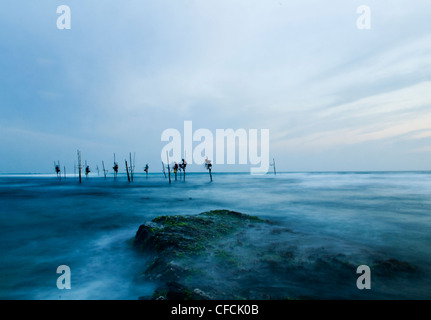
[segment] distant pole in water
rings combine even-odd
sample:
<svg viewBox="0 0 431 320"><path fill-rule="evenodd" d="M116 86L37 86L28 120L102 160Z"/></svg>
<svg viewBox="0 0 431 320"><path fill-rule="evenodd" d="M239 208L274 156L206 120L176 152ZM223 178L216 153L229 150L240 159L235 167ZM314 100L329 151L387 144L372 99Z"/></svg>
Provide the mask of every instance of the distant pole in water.
<svg viewBox="0 0 431 320"><path fill-rule="evenodd" d="M133 181L134 165L134 159L132 163L131 151L130 153L129 153L130 161L130 175L131 181ZM134 158L135 160L135 156L134 154Z"/></svg>
<svg viewBox="0 0 431 320"><path fill-rule="evenodd" d="M167 178L165 170L165 167L163 161L162 162L162 167L165 179L166 178Z"/></svg>
<svg viewBox="0 0 431 320"><path fill-rule="evenodd" d="M169 184L171 184L170 172L169 161L168 151L166 151L167 157L167 164L168 172L169 180Z"/></svg>
<svg viewBox="0 0 431 320"><path fill-rule="evenodd" d="M275 160L273 157L273 163L271 165L273 166L274 174L275 176L276 174L276 168L275 164Z"/></svg>
<svg viewBox="0 0 431 320"><path fill-rule="evenodd" d="M96 167L96 169L98 173L98 176L100 176L99 168L97 164Z"/></svg>
<svg viewBox="0 0 431 320"><path fill-rule="evenodd" d="M132 181L133 181L135 166L135 151L134 153L133 159L133 163L132 170L133 168L132 173Z"/></svg>
<svg viewBox="0 0 431 320"><path fill-rule="evenodd" d="M81 161L81 152L78 150L77 149L78 163L79 179L79 183L81 183L81 172L82 168Z"/></svg>
<svg viewBox="0 0 431 320"><path fill-rule="evenodd" d="M105 170L104 161L102 161L102 165L104 174L105 181L106 179L106 177L108 170Z"/></svg>
<svg viewBox="0 0 431 320"><path fill-rule="evenodd" d="M66 168L64 165L64 179L66 179Z"/></svg>
<svg viewBox="0 0 431 320"><path fill-rule="evenodd" d="M130 181L129 169L128 164L126 159L125 162L125 163L127 175L128 180L130 183L131 179Z"/></svg>
<svg viewBox="0 0 431 320"><path fill-rule="evenodd" d="M132 160L131 153L130 151L129 156L130 161L129 163L130 171L129 169L130 175L130 181L133 181L133 175L132 164Z"/></svg>

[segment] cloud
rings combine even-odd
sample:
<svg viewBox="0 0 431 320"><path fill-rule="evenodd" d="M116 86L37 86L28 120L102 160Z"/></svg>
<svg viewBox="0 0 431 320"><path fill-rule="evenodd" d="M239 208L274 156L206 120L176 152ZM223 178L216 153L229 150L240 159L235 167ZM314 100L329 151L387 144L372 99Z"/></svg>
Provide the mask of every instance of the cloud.
<svg viewBox="0 0 431 320"><path fill-rule="evenodd" d="M426 147L414 149L409 151L411 153L430 153L431 151L431 146Z"/></svg>
<svg viewBox="0 0 431 320"><path fill-rule="evenodd" d="M411 136L412 139L422 139L431 137L431 131L420 131L419 129L420 132Z"/></svg>
<svg viewBox="0 0 431 320"><path fill-rule="evenodd" d="M371 96L359 99L350 103L343 104L328 108L318 113L318 117L337 118L341 118L341 120L351 117L366 117L384 115L396 115L417 111L416 109L426 107L431 105L431 82L423 82L412 86L389 92ZM422 109L420 113L425 112Z"/></svg>
<svg viewBox="0 0 431 320"><path fill-rule="evenodd" d="M424 82L413 86L381 94L371 96L348 103L335 106L331 108L312 114L307 113L309 123L305 129L287 130L285 138L279 137L275 145L281 147L307 149L324 149L373 141L393 138L431 129L431 82ZM424 137L425 133L418 133L419 137ZM295 135L299 136L290 138L288 137Z"/></svg>

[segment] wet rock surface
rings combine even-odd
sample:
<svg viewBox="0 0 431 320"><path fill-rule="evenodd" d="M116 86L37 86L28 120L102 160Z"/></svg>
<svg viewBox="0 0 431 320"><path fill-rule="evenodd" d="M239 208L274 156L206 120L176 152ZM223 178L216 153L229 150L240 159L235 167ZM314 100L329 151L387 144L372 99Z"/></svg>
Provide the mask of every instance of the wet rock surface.
<svg viewBox="0 0 431 320"><path fill-rule="evenodd" d="M142 276L157 283L158 287L151 297L139 297L143 299L174 300L196 300L219 299L233 300L244 299L357 299L384 298L384 292L368 290L366 294L356 287L357 274L355 269L362 264L369 264L377 278L377 282L385 283L386 280L401 274L415 275L418 268L406 262L382 255L368 252L360 252L356 255L346 255L340 247L327 248L319 247L319 243L308 244L304 239L304 235L298 234L286 227L254 216L227 210L214 210L195 215L160 216L140 226L134 239L134 247L151 257L151 261L143 271Z"/></svg>

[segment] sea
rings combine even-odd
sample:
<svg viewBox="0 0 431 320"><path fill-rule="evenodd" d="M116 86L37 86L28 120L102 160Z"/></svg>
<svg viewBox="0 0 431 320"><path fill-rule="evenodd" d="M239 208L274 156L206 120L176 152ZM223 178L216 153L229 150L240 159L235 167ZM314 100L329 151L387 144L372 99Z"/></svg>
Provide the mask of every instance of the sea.
<svg viewBox="0 0 431 320"><path fill-rule="evenodd" d="M133 239L140 225L160 215L192 215L215 209L226 209L257 216L287 227L299 235L295 245L305 248L334 248L344 255L379 254L415 267L418 275L397 273L381 287L375 283L371 267L371 289L357 289L364 299L431 299L431 172L277 172L277 174L253 175L246 173L212 173L212 183L208 174L198 173L187 173L185 181L180 176L169 183L163 174L136 173L131 183L125 175L112 176L83 175L81 184L75 174L59 177L49 174L0 174L0 300L134 300L140 297L150 297L157 285L143 278L142 273L149 261L145 255L133 249ZM70 270L70 289L59 289L57 280L63 274L57 270L59 266L68 266ZM296 286L299 296L302 289L308 293L314 282L302 279ZM318 297L334 297L323 291ZM366 290L379 294L366 296ZM338 292L336 297L342 299L344 292ZM327 286L333 291L337 291L337 286Z"/></svg>

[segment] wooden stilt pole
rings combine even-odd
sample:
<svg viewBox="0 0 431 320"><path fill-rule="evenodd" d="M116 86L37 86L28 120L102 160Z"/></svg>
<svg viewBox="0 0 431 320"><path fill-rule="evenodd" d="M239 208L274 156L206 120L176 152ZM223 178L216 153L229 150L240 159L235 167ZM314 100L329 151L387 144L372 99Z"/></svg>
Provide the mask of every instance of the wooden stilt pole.
<svg viewBox="0 0 431 320"><path fill-rule="evenodd" d="M132 182L133 180L133 171L134 165L132 161L131 152L129 153L130 161L130 176Z"/></svg>
<svg viewBox="0 0 431 320"><path fill-rule="evenodd" d="M165 179L166 178L167 178L165 170L165 167L163 161L162 162L162 166Z"/></svg>
<svg viewBox="0 0 431 320"><path fill-rule="evenodd" d="M210 178L211 183L212 181L212 175L211 171L212 167L211 161L206 158L205 160L205 164L206 168L209 170Z"/></svg>
<svg viewBox="0 0 431 320"><path fill-rule="evenodd" d="M168 151L166 151L167 157L167 166L168 170L169 184L171 184L170 172L169 161Z"/></svg>
<svg viewBox="0 0 431 320"><path fill-rule="evenodd" d="M79 183L81 183L81 172L82 168L81 163L81 153L78 149L77 153L78 157L78 163L79 179Z"/></svg>
<svg viewBox="0 0 431 320"><path fill-rule="evenodd" d="M105 181L106 179L106 177L108 170L105 170L104 161L102 161L102 165L104 174Z"/></svg>
<svg viewBox="0 0 431 320"><path fill-rule="evenodd" d="M130 164L129 163L130 169L130 171L129 169L130 173L130 177L131 177L130 181L133 181L133 175L132 166L132 162L131 151L129 154Z"/></svg>
<svg viewBox="0 0 431 320"><path fill-rule="evenodd" d="M274 171L274 175L276 175L276 170L275 159L273 158Z"/></svg>
<svg viewBox="0 0 431 320"><path fill-rule="evenodd" d="M135 162L135 153L134 151L133 163L133 167L131 163L132 169L132 182L134 177Z"/></svg>
<svg viewBox="0 0 431 320"><path fill-rule="evenodd" d="M184 151L184 158L183 173L183 179L185 182L186 170L186 162L187 164L186 159L186 151Z"/></svg>
<svg viewBox="0 0 431 320"><path fill-rule="evenodd" d="M129 174L129 168L127 162L127 160L125 160L125 163L127 175L128 181L131 182Z"/></svg>
<svg viewBox="0 0 431 320"><path fill-rule="evenodd" d="M66 179L66 168L64 165L64 179Z"/></svg>

